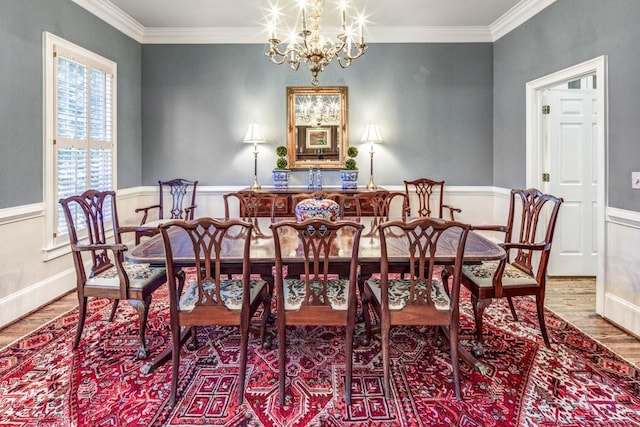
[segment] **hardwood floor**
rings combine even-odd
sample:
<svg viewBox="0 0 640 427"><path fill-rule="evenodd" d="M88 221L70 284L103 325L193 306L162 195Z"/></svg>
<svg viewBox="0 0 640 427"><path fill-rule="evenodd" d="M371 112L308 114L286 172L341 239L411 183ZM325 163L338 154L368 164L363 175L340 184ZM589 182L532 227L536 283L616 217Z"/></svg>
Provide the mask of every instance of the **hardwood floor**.
<svg viewBox="0 0 640 427"><path fill-rule="evenodd" d="M573 279L554 279L548 280L547 293L545 300L545 306L588 335L638 367L640 367L640 339L628 333L610 322L605 320L595 313L595 279L589 278L577 278Z"/></svg>
<svg viewBox="0 0 640 427"><path fill-rule="evenodd" d="M549 279L547 287L546 307L587 334L630 362L640 367L640 339L631 335L595 314L595 280L590 278L563 279ZM77 300L75 292L71 292L39 310L12 324L0 330L0 349L32 331L54 318L77 306Z"/></svg>

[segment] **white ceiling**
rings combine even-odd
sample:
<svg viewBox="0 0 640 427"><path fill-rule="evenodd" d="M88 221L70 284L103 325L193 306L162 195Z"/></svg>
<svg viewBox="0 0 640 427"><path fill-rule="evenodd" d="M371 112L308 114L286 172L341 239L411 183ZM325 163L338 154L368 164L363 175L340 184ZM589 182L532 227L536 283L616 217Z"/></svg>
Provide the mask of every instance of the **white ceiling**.
<svg viewBox="0 0 640 427"><path fill-rule="evenodd" d="M116 6L132 17L145 27L249 27L262 25L270 7L276 1L264 0L109 0ZM350 0L349 4L354 6L368 17L369 25L392 26L488 26L518 3L520 0ZM279 4L282 9L288 4L294 5L294 12L298 9L296 0L279 0ZM326 0L325 12L326 16L333 12L335 0Z"/></svg>
<svg viewBox="0 0 640 427"><path fill-rule="evenodd" d="M72 0L112 25L139 41L145 43L178 43L182 42L203 43L256 43L265 41L265 24L271 5L277 3L284 15L284 25L294 26L299 20L298 0ZM354 9L365 15L367 24L365 36L371 42L484 41L494 41L556 0L348 0L348 4ZM338 23L337 0L326 0L323 22L327 28Z"/></svg>

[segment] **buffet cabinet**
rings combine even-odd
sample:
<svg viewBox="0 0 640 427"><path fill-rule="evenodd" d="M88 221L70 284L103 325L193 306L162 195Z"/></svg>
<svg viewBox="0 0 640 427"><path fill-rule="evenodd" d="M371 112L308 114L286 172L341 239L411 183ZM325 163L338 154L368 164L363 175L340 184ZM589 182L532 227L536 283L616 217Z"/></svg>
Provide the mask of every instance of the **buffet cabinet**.
<svg viewBox="0 0 640 427"><path fill-rule="evenodd" d="M364 188L346 190L339 188L326 187L321 190L309 190L305 187L290 187L286 189L277 189L265 187L259 190L252 190L248 188L241 190L241 192L252 192L273 194L276 196L273 198L275 205L274 216L279 217L295 217L295 204L292 197L301 193L312 193L316 191L322 191L328 193L339 193L347 196L343 199L344 217L357 216L356 202L354 198L357 194L368 193L384 190L381 187L376 190L371 190ZM271 216L271 198L265 198L259 201L258 216L267 217ZM361 204L361 216L370 216L374 215L374 209L366 202Z"/></svg>

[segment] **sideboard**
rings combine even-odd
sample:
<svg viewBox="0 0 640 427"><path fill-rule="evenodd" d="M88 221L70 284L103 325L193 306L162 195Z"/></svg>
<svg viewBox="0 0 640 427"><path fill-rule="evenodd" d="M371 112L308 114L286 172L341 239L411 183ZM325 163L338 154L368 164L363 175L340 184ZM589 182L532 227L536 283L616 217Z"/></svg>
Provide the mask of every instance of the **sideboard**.
<svg viewBox="0 0 640 427"><path fill-rule="evenodd" d="M293 196L302 193L312 193L316 191L322 191L328 193L339 193L348 196L343 200L344 216L355 216L357 215L354 197L358 194L367 193L384 190L382 187L375 190L371 190L364 188L346 190L339 187L325 187L321 190L310 190L305 187L290 187L286 189L276 189L272 187L264 187L259 190L253 190L246 188L240 192L248 192L252 191L260 193L275 194L275 201L274 216L283 217L295 216L295 204L293 201ZM271 215L271 199L266 198L259 201L258 216L267 217ZM361 216L370 216L374 214L372 207L364 202L361 207Z"/></svg>

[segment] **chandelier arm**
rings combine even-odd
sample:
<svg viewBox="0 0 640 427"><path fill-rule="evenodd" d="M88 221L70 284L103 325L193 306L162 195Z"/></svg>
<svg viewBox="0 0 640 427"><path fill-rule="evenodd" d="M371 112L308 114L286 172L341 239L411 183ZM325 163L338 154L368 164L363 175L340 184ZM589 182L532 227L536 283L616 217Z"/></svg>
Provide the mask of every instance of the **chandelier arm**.
<svg viewBox="0 0 640 427"><path fill-rule="evenodd" d="M338 63L342 68L346 68L350 66L352 61L350 57L346 57L345 55L344 62L343 64L343 57L338 56Z"/></svg>
<svg viewBox="0 0 640 427"><path fill-rule="evenodd" d="M290 67L293 71L297 71L299 69L300 63L299 61L295 60L291 60L289 61Z"/></svg>
<svg viewBox="0 0 640 427"><path fill-rule="evenodd" d="M287 59L287 57L292 50L291 48L284 49L286 51L281 51L277 46L281 43L276 39L271 39L270 42L270 48L265 54L270 58L271 62L276 63L274 64L280 65L284 63ZM275 59L280 58L282 59Z"/></svg>

